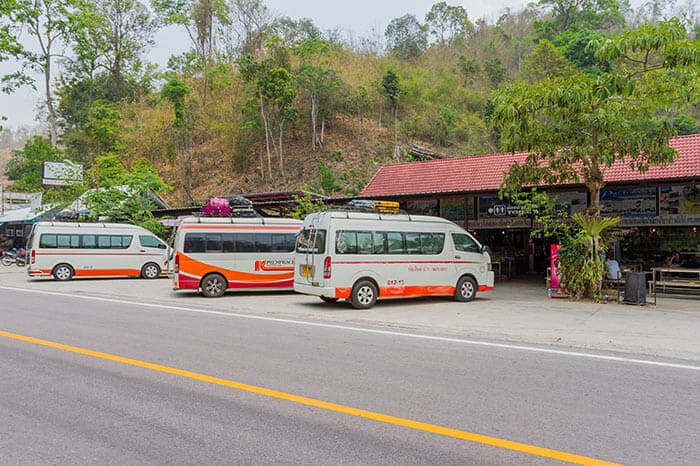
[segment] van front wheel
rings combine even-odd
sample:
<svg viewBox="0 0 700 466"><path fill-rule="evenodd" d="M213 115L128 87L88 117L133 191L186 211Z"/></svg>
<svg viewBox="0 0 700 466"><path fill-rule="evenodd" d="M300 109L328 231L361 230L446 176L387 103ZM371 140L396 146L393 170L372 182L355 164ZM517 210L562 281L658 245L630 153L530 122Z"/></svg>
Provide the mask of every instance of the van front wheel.
<svg viewBox="0 0 700 466"><path fill-rule="evenodd" d="M222 296L225 292L227 287L227 283L225 278L221 275L217 274L211 274L204 278L201 284L201 288L202 294L206 297L218 297Z"/></svg>
<svg viewBox="0 0 700 466"><path fill-rule="evenodd" d="M471 301L475 298L477 291L477 286L476 282L471 276L465 276L461 277L457 284L455 292L455 298L457 301L466 302Z"/></svg>
<svg viewBox="0 0 700 466"><path fill-rule="evenodd" d="M355 284L352 290L351 297L351 304L356 309L367 309L373 306L376 302L378 295L378 291L376 285L372 282L368 280L361 280Z"/></svg>

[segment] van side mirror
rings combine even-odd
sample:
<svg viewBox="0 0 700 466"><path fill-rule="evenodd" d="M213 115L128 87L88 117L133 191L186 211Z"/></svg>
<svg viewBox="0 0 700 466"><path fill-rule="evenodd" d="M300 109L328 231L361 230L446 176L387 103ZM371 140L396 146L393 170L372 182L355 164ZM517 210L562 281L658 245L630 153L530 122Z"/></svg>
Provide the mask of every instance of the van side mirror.
<svg viewBox="0 0 700 466"><path fill-rule="evenodd" d="M482 253L487 252L487 246L483 244L482 244L479 249L479 253Z"/></svg>

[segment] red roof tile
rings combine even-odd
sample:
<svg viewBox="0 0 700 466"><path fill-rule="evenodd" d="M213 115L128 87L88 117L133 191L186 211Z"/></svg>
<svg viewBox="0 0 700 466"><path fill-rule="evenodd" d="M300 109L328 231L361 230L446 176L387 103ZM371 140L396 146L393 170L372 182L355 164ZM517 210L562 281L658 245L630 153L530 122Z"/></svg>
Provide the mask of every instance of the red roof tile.
<svg viewBox="0 0 700 466"><path fill-rule="evenodd" d="M497 190L502 182L505 174L512 163L525 161L526 153L484 155L389 165L380 167L361 193L362 197L401 195ZM604 171L605 181L609 183L700 177L700 134L676 137L669 142L679 153L679 158L672 164L665 167L653 167L644 173L639 173L620 161Z"/></svg>

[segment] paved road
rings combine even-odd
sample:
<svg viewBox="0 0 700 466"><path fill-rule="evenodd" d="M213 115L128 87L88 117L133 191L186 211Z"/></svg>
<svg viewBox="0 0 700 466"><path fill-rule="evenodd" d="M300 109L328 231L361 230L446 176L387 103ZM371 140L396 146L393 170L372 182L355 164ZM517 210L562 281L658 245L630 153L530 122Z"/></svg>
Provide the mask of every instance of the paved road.
<svg viewBox="0 0 700 466"><path fill-rule="evenodd" d="M563 354L534 352L508 347L484 346L273 320L250 319L219 313L208 313L4 289L0 311L0 411L0 458L4 464L282 463L329 464L555 464L565 453L629 464L700 465L700 411L700 370L578 357ZM437 426L455 429L474 442L446 436ZM367 410L385 422L360 417L352 408ZM427 423L407 429L405 419ZM317 400L339 404L342 412ZM24 342L19 335L42 340ZM507 441L519 442L515 452ZM273 313L274 301L264 301ZM263 392L262 387L283 393Z"/></svg>

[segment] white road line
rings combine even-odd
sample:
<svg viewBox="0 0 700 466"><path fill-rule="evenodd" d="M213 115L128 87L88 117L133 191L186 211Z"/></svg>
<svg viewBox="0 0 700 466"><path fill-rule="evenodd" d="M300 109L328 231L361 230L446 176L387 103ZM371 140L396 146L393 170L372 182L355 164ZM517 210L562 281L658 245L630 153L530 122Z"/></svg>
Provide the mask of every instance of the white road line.
<svg viewBox="0 0 700 466"><path fill-rule="evenodd" d="M81 299L94 301L154 308L238 318L282 323L339 330L435 341L516 350L611 361L689 370L700 371L700 366L672 363L641 359L553 349L503 343L497 343L455 338L425 335L392 331L306 321L290 319L202 309L160 304L139 302L103 297L78 295L41 290L35 290L17 287L0 286L0 289L23 292Z"/></svg>

